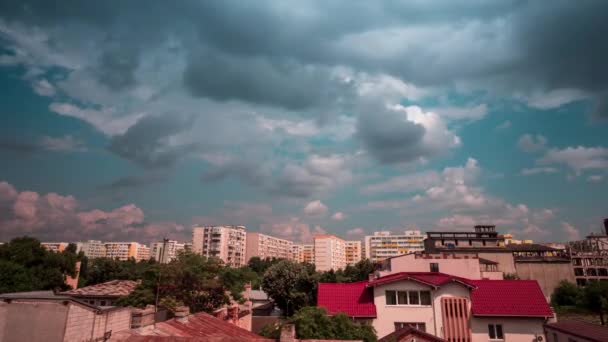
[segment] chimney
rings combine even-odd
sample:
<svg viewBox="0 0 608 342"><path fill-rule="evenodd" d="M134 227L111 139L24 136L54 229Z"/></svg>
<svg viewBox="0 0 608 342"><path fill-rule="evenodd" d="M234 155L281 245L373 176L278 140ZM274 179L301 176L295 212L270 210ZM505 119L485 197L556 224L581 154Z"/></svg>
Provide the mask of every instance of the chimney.
<svg viewBox="0 0 608 342"><path fill-rule="evenodd" d="M604 221L604 226L605 234L608 235L608 218L605 218Z"/></svg>
<svg viewBox="0 0 608 342"><path fill-rule="evenodd" d="M131 328L137 330L141 332L147 331L153 329L155 321L155 306L149 305L144 309L133 309L131 315Z"/></svg>
<svg viewBox="0 0 608 342"><path fill-rule="evenodd" d="M295 342L297 341L296 336L295 325L293 324L286 324L282 327L280 337L280 342Z"/></svg>
<svg viewBox="0 0 608 342"><path fill-rule="evenodd" d="M237 324L239 320L239 308L238 304L235 304L230 310L229 312L230 318L234 324Z"/></svg>
<svg viewBox="0 0 608 342"><path fill-rule="evenodd" d="M178 322L183 323L187 323L188 321L189 311L189 307L187 306L178 306L180 307L176 307L174 314L175 316L175 320Z"/></svg>

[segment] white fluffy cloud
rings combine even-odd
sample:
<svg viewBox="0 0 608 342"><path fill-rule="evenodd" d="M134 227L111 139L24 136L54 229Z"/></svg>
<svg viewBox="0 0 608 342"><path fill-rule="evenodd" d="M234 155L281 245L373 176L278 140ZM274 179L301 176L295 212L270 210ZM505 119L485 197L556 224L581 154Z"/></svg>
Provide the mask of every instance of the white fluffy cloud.
<svg viewBox="0 0 608 342"><path fill-rule="evenodd" d="M346 219L347 217L347 215L342 212L335 212L331 217L332 220L338 221L342 221Z"/></svg>
<svg viewBox="0 0 608 342"><path fill-rule="evenodd" d="M542 165L565 165L574 171L577 175L584 171L595 170L605 171L608 170L608 148L600 147L589 147L580 146L576 147L569 147L562 149L549 149L542 158L538 160L538 163Z"/></svg>
<svg viewBox="0 0 608 342"><path fill-rule="evenodd" d="M525 168L521 170L521 174L525 176L535 175L540 174L547 174L556 173L559 171L555 168L553 167L538 167L534 168Z"/></svg>
<svg viewBox="0 0 608 342"><path fill-rule="evenodd" d="M561 222L562 228L563 231L568 241L573 241L580 240L580 231L575 227L571 224L567 222Z"/></svg>
<svg viewBox="0 0 608 342"><path fill-rule="evenodd" d="M303 208L303 213L308 216L315 217L322 217L326 215L328 211L328 207L319 200L315 200L310 202Z"/></svg>
<svg viewBox="0 0 608 342"><path fill-rule="evenodd" d="M547 140L543 135L539 135L523 134L518 141L519 148L525 152L531 153L536 152L542 151L546 148Z"/></svg>

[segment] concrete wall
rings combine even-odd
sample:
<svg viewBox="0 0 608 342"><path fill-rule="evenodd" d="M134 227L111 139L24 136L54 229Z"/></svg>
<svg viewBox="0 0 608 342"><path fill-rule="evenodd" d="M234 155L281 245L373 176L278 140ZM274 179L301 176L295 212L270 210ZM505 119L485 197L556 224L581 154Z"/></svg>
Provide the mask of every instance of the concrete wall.
<svg viewBox="0 0 608 342"><path fill-rule="evenodd" d="M516 273L516 269L514 259L512 253L505 253L489 252L485 253L481 252L477 254L481 258L487 259L498 263L497 267L499 271L506 273L505 274L509 273L514 274Z"/></svg>
<svg viewBox="0 0 608 342"><path fill-rule="evenodd" d="M502 324L504 336L504 341L513 342L533 342L536 336L542 336L545 342L545 336L543 330L544 319L540 318L509 318L505 317L487 318L474 317L471 321L471 326L473 334L472 340L475 342L480 341L489 341L488 328L488 324Z"/></svg>
<svg viewBox="0 0 608 342"><path fill-rule="evenodd" d="M554 290L559 284L560 280L566 280L573 283L576 283L572 267L570 263L553 263L531 262L518 262L516 264L517 274L520 279L532 280L536 280L539 284L547 300L550 301L550 298Z"/></svg>
<svg viewBox="0 0 608 342"><path fill-rule="evenodd" d="M549 328L551 327L546 327L546 341L549 342L569 342L573 340L573 341L582 342L595 342L591 340L590 340L566 333Z"/></svg>
<svg viewBox="0 0 608 342"><path fill-rule="evenodd" d="M259 239L260 241L259 233L247 232L246 235L245 262L249 262L250 258L254 257L255 256L259 256L260 252L259 251Z"/></svg>
<svg viewBox="0 0 608 342"><path fill-rule="evenodd" d="M21 301L15 300L10 303L0 302L0 342L26 341L31 342L58 342L63 341L64 331L67 315L68 317L69 306L65 305L61 302L43 302Z"/></svg>
<svg viewBox="0 0 608 342"><path fill-rule="evenodd" d="M473 259L467 259L457 256L457 260L452 257L446 258L439 256L441 258L426 258L412 254L408 254L390 259L391 267L390 272L381 272L381 275L400 272L430 272L430 263L439 263L439 272L470 279L480 279L481 275L479 261L477 258Z"/></svg>
<svg viewBox="0 0 608 342"><path fill-rule="evenodd" d="M499 280L503 280L504 278L503 272L497 271L496 272L492 271L485 271L487 272L482 271L481 274L482 279Z"/></svg>

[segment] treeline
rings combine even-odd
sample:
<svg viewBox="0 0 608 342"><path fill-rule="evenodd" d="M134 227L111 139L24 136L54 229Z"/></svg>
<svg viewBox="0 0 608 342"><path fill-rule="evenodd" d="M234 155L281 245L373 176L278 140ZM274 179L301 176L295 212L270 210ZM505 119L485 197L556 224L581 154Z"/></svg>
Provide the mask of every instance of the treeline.
<svg viewBox="0 0 608 342"><path fill-rule="evenodd" d="M563 279L555 290L551 298L551 302L558 314L581 313L589 313L598 317L602 325L606 325L606 315L608 315L608 282L602 280L590 281L586 286L582 288Z"/></svg>

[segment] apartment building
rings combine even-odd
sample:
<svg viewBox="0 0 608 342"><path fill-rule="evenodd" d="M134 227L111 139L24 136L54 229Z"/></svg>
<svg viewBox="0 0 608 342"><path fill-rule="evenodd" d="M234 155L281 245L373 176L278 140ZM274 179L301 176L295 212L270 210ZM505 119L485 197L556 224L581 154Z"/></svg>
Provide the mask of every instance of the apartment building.
<svg viewBox="0 0 608 342"><path fill-rule="evenodd" d="M136 242L105 242L106 257L116 259L123 260L127 260L133 257L136 261L149 260L150 258L150 248L144 245L140 244Z"/></svg>
<svg viewBox="0 0 608 342"><path fill-rule="evenodd" d="M360 241L345 241L345 254L346 264L349 265L354 265L362 259L362 242Z"/></svg>
<svg viewBox="0 0 608 342"><path fill-rule="evenodd" d="M302 263L302 262L314 264L315 263L314 254L314 244L293 244L292 247L292 260Z"/></svg>
<svg viewBox="0 0 608 342"><path fill-rule="evenodd" d="M185 251L185 244L174 240L169 240L162 242L155 242L151 244L150 249L150 257L160 263L168 263L176 259L180 252Z"/></svg>
<svg viewBox="0 0 608 342"><path fill-rule="evenodd" d="M240 267L246 264L245 256L246 250L246 235L245 226L195 226L193 229L193 241L192 246L193 252L208 257L216 257L222 260L228 265L235 267Z"/></svg>
<svg viewBox="0 0 608 342"><path fill-rule="evenodd" d="M408 326L448 341L472 342L503 341L543 341L545 337L543 325L554 316L537 282L529 280L474 280L436 272L402 272L355 283L319 283L317 306L326 308L329 314L345 313L357 321L366 322L374 327L378 338L382 338Z"/></svg>
<svg viewBox="0 0 608 342"><path fill-rule="evenodd" d="M314 237L314 262L317 271L325 271L343 269L346 267L346 245L345 241L333 235L318 235Z"/></svg>
<svg viewBox="0 0 608 342"><path fill-rule="evenodd" d="M570 256L576 283L580 286L584 286L589 280L597 280L608 281L608 217L604 221L604 231L600 234L591 234L584 240L572 242L568 243L568 251Z"/></svg>
<svg viewBox="0 0 608 342"><path fill-rule="evenodd" d="M384 260L384 259L413 252L424 250L424 241L425 237L419 230L407 230L402 234L392 234L388 231L383 231L375 232L370 236L365 236L364 241L365 257L374 262L379 262Z"/></svg>
<svg viewBox="0 0 608 342"><path fill-rule="evenodd" d="M89 241L80 242L76 243L78 252L82 251L89 259L101 258L106 256L106 249L105 245L102 241L94 240L87 240Z"/></svg>
<svg viewBox="0 0 608 342"><path fill-rule="evenodd" d="M52 252L63 252L68 245L70 243L64 242L41 242L41 246L42 246L46 249Z"/></svg>
<svg viewBox="0 0 608 342"><path fill-rule="evenodd" d="M275 258L292 259L292 252L293 242L257 232L246 232L246 248L245 259L247 263L252 257L258 257L262 259L271 258Z"/></svg>

